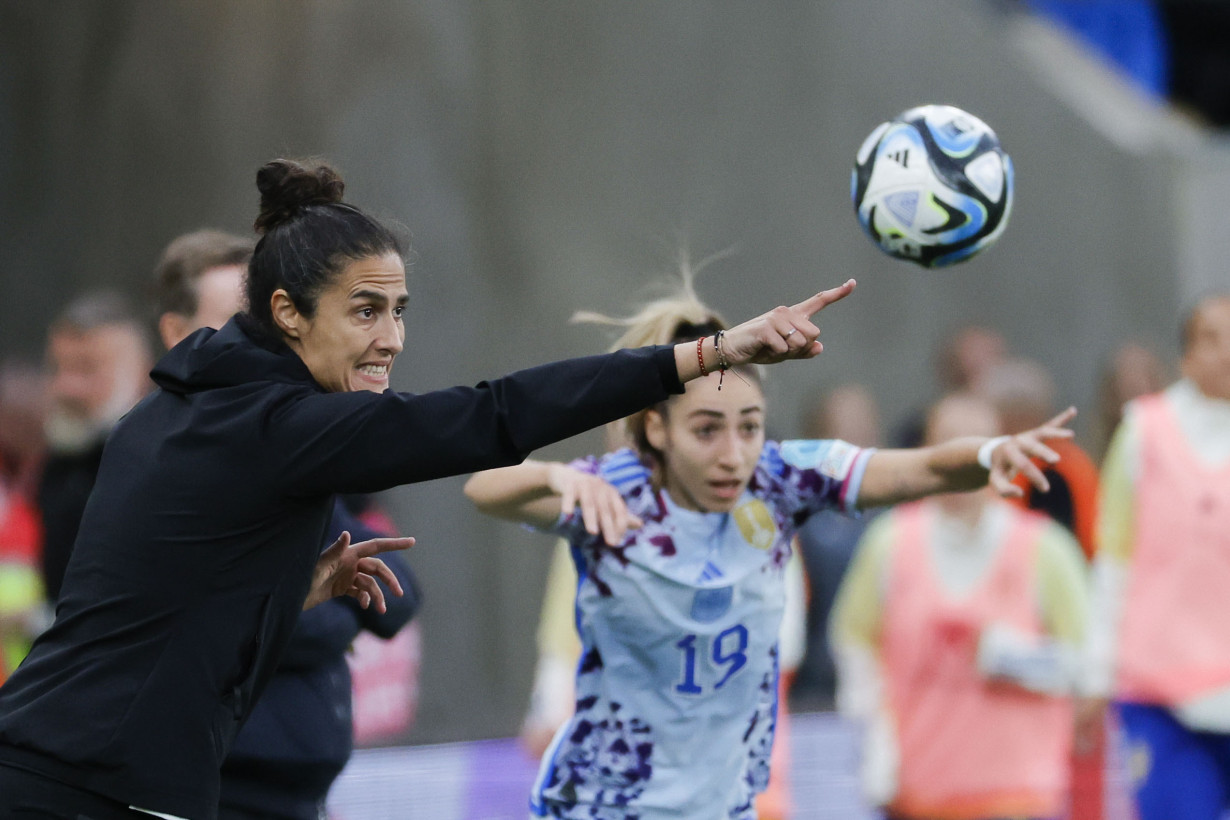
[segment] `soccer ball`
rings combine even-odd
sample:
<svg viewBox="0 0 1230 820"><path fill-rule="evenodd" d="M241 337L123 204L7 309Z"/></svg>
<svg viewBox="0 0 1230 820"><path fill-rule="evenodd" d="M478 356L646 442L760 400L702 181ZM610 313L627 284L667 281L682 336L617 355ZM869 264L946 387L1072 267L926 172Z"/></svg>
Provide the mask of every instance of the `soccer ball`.
<svg viewBox="0 0 1230 820"><path fill-rule="evenodd" d="M930 268L950 265L968 259L994 243L1006 227L1013 200L1013 166L995 134L982 120L958 108L944 105L927 105L910 109L873 130L859 149L851 178L851 193L858 220L872 241L889 255Z"/></svg>

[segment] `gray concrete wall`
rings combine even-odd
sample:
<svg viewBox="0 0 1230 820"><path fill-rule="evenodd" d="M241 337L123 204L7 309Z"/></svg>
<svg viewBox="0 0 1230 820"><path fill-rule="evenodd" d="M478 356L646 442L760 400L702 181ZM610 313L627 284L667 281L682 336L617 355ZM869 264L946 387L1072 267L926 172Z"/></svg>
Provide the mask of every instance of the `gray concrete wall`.
<svg viewBox="0 0 1230 820"><path fill-rule="evenodd" d="M394 381L400 389L419 391L477 379L548 358L599 351L608 338L564 323L578 307L624 312L640 288L671 268L682 243L698 255L733 250L702 276L698 289L733 320L857 276L859 292L822 319L828 350L819 361L775 369L769 387L780 433L791 432L805 398L840 381L865 381L895 419L932 397L932 349L951 328L974 321L999 327L1014 348L1053 367L1065 401L1092 408L1094 375L1102 354L1127 335L1170 347L1184 260L1204 259L1201 276L1219 276L1215 254L1190 250L1207 231L1221 236L1222 191L1200 167L1227 165L1204 141L1184 160L1161 148L1128 150L1061 99L997 6L968 0L779 2L446 2L175 0L5 0L0 15L0 352L38 355L44 325L67 295L90 285L142 288L160 247L176 233L205 225L245 231L256 210L255 169L274 155L324 154L345 171L350 200L408 225L414 244L408 342ZM387 501L404 529L420 538L413 559L426 587L424 676L417 742L499 735L515 732L531 675L535 620L549 542L471 514L455 479L393 491ZM1018 170L1013 220L999 245L968 265L927 273L881 256L859 232L847 196L853 151L877 122L924 102L950 102L975 112L997 129ZM594 434L551 449L547 456L568 457L601 446ZM1176 203L1206 216L1195 229Z"/></svg>

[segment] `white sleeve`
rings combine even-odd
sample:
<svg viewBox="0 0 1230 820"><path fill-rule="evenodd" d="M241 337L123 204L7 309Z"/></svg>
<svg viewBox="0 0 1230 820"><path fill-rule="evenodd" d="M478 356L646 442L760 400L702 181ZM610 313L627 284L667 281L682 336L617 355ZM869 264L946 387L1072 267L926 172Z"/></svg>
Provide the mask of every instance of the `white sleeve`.
<svg viewBox="0 0 1230 820"><path fill-rule="evenodd" d="M784 572L785 594L785 605L782 622L779 631L779 664L782 671L795 671L802 662L806 649L807 625L806 621L807 607L807 595L801 556L796 548L786 565Z"/></svg>
<svg viewBox="0 0 1230 820"><path fill-rule="evenodd" d="M838 671L837 708L840 714L859 723L863 730L860 770L860 780L865 797L872 805L887 805L897 793L900 755L893 718L884 701L883 680L874 648L853 642L843 642L832 647Z"/></svg>
<svg viewBox="0 0 1230 820"><path fill-rule="evenodd" d="M1105 555L1095 559L1091 575L1092 585L1089 624L1076 688L1081 695L1091 697L1110 697L1113 693L1114 679L1117 662L1117 639L1126 591L1128 568L1121 562Z"/></svg>

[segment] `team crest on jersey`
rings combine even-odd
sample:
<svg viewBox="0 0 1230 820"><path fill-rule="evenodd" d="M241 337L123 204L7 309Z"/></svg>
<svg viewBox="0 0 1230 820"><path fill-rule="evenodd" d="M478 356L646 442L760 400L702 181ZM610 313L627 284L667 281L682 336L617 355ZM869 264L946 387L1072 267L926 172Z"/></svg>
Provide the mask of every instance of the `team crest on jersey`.
<svg viewBox="0 0 1230 820"><path fill-rule="evenodd" d="M695 592L691 611L692 620L702 623L709 623L717 620L726 614L730 609L733 599L733 587L728 587L700 589Z"/></svg>
<svg viewBox="0 0 1230 820"><path fill-rule="evenodd" d="M771 513L765 503L758 499L754 499L737 507L733 512L733 516L743 536L747 542L757 549L766 550L770 549L776 541L778 530Z"/></svg>

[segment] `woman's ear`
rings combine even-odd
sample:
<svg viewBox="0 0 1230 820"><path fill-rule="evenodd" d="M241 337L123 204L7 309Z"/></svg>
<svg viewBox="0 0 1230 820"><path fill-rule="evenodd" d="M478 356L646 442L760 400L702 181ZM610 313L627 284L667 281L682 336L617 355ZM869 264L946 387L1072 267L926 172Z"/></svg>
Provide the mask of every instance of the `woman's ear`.
<svg viewBox="0 0 1230 820"><path fill-rule="evenodd" d="M169 311L161 314L158 320L158 332L164 347L169 350L185 338L191 332L187 318L178 313Z"/></svg>
<svg viewBox="0 0 1230 820"><path fill-rule="evenodd" d="M662 413L657 410L647 410L645 417L645 425L644 429L647 442L660 453L664 453L666 449L667 436L665 419Z"/></svg>
<svg viewBox="0 0 1230 820"><path fill-rule="evenodd" d="M278 289L271 295L271 312L274 321L282 332L291 339L299 339L302 316L289 295L284 289Z"/></svg>

